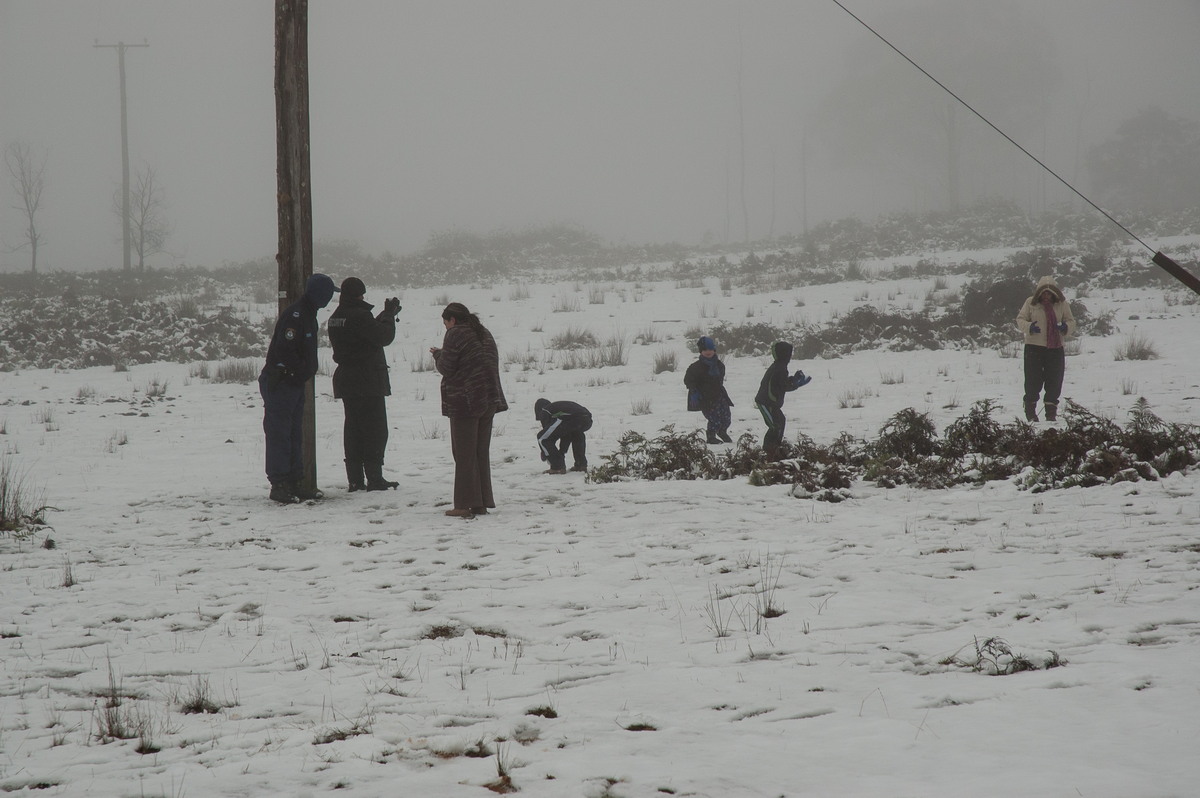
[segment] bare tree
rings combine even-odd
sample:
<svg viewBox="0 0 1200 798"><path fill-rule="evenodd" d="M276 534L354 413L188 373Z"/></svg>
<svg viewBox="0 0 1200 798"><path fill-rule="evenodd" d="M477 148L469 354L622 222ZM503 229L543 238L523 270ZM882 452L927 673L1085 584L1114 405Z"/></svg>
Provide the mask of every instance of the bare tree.
<svg viewBox="0 0 1200 798"><path fill-rule="evenodd" d="M144 272L146 258L165 251L165 241L171 230L165 216L165 197L155 169L144 163L134 178L130 191L129 220L132 250L137 254L139 272ZM124 218L123 195L119 192L113 197L113 208L118 217Z"/></svg>
<svg viewBox="0 0 1200 798"><path fill-rule="evenodd" d="M19 196L19 203L13 207L22 213L24 226L21 243L11 247L9 251L18 251L28 246L31 251L31 273L37 274L37 257L39 244L43 242L44 234L37 228L37 216L44 187L44 171L47 157L44 153L39 161L28 143L21 141L10 143L5 152L5 161L11 184Z"/></svg>

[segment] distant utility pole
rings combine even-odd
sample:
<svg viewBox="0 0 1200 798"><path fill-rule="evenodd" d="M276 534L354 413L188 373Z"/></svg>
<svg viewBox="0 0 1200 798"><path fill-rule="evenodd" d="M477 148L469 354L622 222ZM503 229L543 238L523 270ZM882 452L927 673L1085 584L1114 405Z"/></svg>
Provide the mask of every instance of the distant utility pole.
<svg viewBox="0 0 1200 798"><path fill-rule="evenodd" d="M310 147L307 34L308 0L275 0L275 70L278 230L278 307L280 313L303 296L306 282L313 270L312 215L310 177ZM308 491L316 490L317 478L315 459L315 384L311 379L306 386L303 427L305 473L301 484Z"/></svg>
<svg viewBox="0 0 1200 798"><path fill-rule="evenodd" d="M127 44L119 42L115 44L102 45L97 43L93 46L97 48L115 48L118 53L120 92L123 185L122 194L123 240L123 268L127 273L131 268L131 247L130 176L128 146L127 105L125 61L125 50L131 47L149 47L148 42L141 44Z"/></svg>

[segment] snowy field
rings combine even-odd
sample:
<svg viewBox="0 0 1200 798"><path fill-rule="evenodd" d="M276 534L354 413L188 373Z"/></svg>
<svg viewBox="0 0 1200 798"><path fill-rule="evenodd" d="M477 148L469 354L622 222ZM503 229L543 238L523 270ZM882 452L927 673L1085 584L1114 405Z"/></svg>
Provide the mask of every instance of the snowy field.
<svg viewBox="0 0 1200 798"><path fill-rule="evenodd" d="M186 364L0 374L0 449L49 506L51 528L23 541L0 537L0 792L68 796L488 796L490 790L553 798L852 796L1191 796L1200 794L1200 678L1200 475L1032 494L1007 481L936 491L854 484L851 500L836 505L793 498L787 486L753 487L743 481L589 483L581 473L547 477L535 451L535 399L576 399L594 412L588 458L595 467L626 430L700 429L703 418L686 412L682 373L696 353L692 333L722 322L824 323L858 304L920 310L935 281L883 278L769 294L724 293L717 282L571 283L405 291L393 361L387 476L400 481L398 492L347 494L341 460L341 406L331 399L328 369L317 380L319 505L276 506L268 501L257 385L211 383ZM827 443L843 432L873 438L885 420L908 406L930 414L940 431L984 397L997 400L1004 423L1020 414L1021 360L992 351L863 352L830 361L793 361L815 379L787 399L788 430ZM1086 338L1068 360L1064 396L1121 423L1139 395L1166 421L1200 423L1199 308L1149 290L1094 291L1084 300L1092 314L1115 310L1118 335ZM453 466L427 347L441 344L443 303L464 301L497 337L511 411L497 417L492 457L498 510L470 521L446 518ZM628 365L564 370L550 340L570 329L627 343ZM752 399L767 360L724 354L734 409L733 435L764 432ZM964 666L991 639L1048 668L995 677ZM1115 362L1113 349L1133 332L1153 343L1158 360ZM655 360L673 353L677 370L654 374ZM399 293L368 285L368 301ZM764 602L783 614L761 618Z"/></svg>

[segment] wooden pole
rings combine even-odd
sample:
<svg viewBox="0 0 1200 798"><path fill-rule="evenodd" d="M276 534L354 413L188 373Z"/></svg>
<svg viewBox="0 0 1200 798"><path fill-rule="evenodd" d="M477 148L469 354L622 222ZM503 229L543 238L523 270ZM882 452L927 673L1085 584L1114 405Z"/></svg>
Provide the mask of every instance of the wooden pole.
<svg viewBox="0 0 1200 798"><path fill-rule="evenodd" d="M278 270L278 305L279 313L302 297L313 266L308 97L307 0L275 0L275 85L277 130ZM313 381L307 383L304 416L304 450L305 470L302 487L311 492L316 490L317 478L315 459L315 393Z"/></svg>

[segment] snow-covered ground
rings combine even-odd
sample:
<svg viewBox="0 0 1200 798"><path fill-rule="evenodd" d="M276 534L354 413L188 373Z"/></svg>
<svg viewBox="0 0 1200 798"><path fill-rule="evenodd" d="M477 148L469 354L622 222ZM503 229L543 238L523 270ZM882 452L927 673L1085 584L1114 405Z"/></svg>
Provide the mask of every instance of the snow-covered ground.
<svg viewBox="0 0 1200 798"><path fill-rule="evenodd" d="M281 507L268 502L257 386L209 383L181 364L0 374L0 446L27 487L43 494L52 528L24 541L0 537L0 791L67 796L472 796L509 788L529 796L1077 796L1188 796L1200 791L1196 736L1200 715L1200 475L1031 495L1004 481L939 491L853 485L853 499L836 505L791 498L787 485L756 489L744 481L588 483L583 475L545 476L534 445L534 399L576 399L594 411L588 455L596 466L625 430L698 429L701 416L684 412L683 370L696 353L688 329L749 321L822 323L860 303L920 309L934 280L879 280L760 295L673 283L576 283L405 291L393 361L388 467L398 492L347 494L341 467L341 407L331 399L328 373L317 377L318 468L325 502ZM986 351L865 352L837 360L798 362L815 380L787 399L788 429L827 443L842 432L874 437L883 422L907 406L929 414L940 430L984 397L1001 402L1005 422L1020 412L1021 360ZM1085 301L1092 313L1114 309L1120 334L1087 339L1068 361L1065 396L1119 422L1140 395L1167 421L1200 423L1199 306L1169 301L1161 290L1093 291ZM453 469L435 372L414 369L442 336L439 310L450 299L477 311L499 341L511 411L498 417L492 455L498 510L469 522L445 517ZM628 341L628 366L561 370L547 343L568 328ZM736 435L763 430L752 400L766 360L726 356ZM1059 658L1063 666L993 677L964 666L993 638L1038 665ZM1158 349L1158 360L1115 362L1112 350L1134 331ZM677 371L654 374L655 357L675 352ZM120 729L143 729L142 739L103 740ZM369 301L396 293L368 285ZM764 601L784 614L762 619Z"/></svg>

